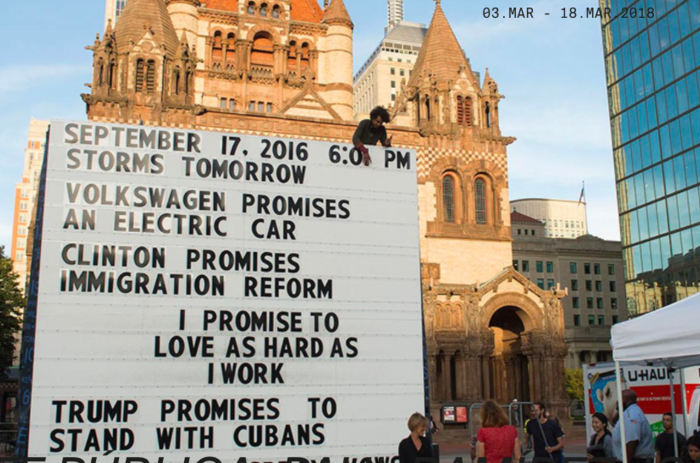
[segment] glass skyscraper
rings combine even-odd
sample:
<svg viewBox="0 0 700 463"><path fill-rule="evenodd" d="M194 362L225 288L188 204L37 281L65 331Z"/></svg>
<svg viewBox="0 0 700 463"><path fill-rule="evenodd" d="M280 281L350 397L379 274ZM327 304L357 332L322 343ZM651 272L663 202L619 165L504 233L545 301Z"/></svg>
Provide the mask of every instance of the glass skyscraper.
<svg viewBox="0 0 700 463"><path fill-rule="evenodd" d="M600 0L601 7L611 7L611 17L603 19L602 26L619 211L625 267L627 306L631 316L645 313L697 293L700 278L700 0Z"/></svg>

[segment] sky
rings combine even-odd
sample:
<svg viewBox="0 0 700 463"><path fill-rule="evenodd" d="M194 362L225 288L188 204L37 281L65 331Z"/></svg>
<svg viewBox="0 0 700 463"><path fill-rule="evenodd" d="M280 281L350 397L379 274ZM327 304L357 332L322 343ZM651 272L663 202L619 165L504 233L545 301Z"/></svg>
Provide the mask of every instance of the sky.
<svg viewBox="0 0 700 463"><path fill-rule="evenodd" d="M564 6L560 0L442 0L442 6L474 70L483 76L486 66L506 98L499 105L502 134L518 138L508 149L510 198L515 199L532 197L577 200L585 180L590 233L606 239L619 239L619 233L600 24L598 19L562 19L561 7L575 7L579 12L598 5L597 0L568 0ZM60 118L85 120L85 106L79 95L90 90L83 85L91 80L92 53L85 49L104 28L104 0L34 0L3 2L0 17L0 43L4 43L0 68L0 244L10 247L15 185L21 178L29 119ZM386 4L376 0L344 0L355 25L354 62L356 71L381 41L387 19ZM435 5L433 0L404 0L405 20L429 24ZM499 8L501 14L514 5L533 8L535 19L484 19L483 8Z"/></svg>

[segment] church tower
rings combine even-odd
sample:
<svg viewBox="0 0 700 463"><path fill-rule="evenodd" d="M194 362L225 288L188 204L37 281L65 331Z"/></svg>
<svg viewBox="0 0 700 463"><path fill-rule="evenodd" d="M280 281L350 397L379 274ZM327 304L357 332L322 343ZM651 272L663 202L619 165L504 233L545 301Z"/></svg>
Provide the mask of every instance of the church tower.
<svg viewBox="0 0 700 463"><path fill-rule="evenodd" d="M438 0L432 21L408 83L402 86L402 93L392 111L401 123L418 127L427 135L439 135L453 139L464 139L463 147L468 140L477 142L483 140L483 135L487 133L500 138L497 113L499 100L504 97L499 94L497 85L486 71L483 88L459 44ZM503 139L505 146L513 140Z"/></svg>
<svg viewBox="0 0 700 463"><path fill-rule="evenodd" d="M130 0L126 5L115 29L109 22L102 39L97 38L94 45L87 48L93 51L94 68L91 94L82 95L88 106L88 114L91 119L118 120L134 123L140 121L162 124L162 114L167 109L171 110L174 117L179 113L180 120L191 111L193 103L193 87L196 62L191 52L184 30L182 38L178 38L164 0Z"/></svg>
<svg viewBox="0 0 700 463"><path fill-rule="evenodd" d="M510 229L507 148L516 139L502 135L499 123L499 105L503 97L489 71L484 72L483 84L473 70L444 13L441 2L437 0L433 16L410 78L403 82L395 105L391 109L393 125L410 127L421 135L417 161L421 236L420 241L423 282L423 298L432 408L436 414L441 403L457 401L476 402L492 397L500 402L544 400L559 414L565 404L562 381L565 356L568 350L565 342L561 300L567 292L557 287L543 290L512 268L512 242ZM454 434L455 439L469 436ZM440 435L449 437L448 430Z"/></svg>

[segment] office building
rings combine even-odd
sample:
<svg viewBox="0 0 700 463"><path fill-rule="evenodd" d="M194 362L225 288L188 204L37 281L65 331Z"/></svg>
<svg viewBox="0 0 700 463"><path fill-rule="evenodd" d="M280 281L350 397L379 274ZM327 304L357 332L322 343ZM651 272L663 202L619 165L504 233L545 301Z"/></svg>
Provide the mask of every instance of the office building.
<svg viewBox="0 0 700 463"><path fill-rule="evenodd" d="M388 0L388 24L390 28L402 21L404 17L404 13L403 6L404 0Z"/></svg>
<svg viewBox="0 0 700 463"><path fill-rule="evenodd" d="M28 139L25 151L25 159L21 182L16 184L11 247L10 256L13 262L13 269L19 276L20 288L24 290L27 282L30 265L27 258L30 226L33 217L35 200L38 190L48 125L48 121L31 119L29 124Z"/></svg>
<svg viewBox="0 0 700 463"><path fill-rule="evenodd" d="M423 24L401 21L395 24L391 24L385 29L386 35L382 41L355 75L353 84L354 96L354 110L357 119L362 119L375 107L379 105L389 108L395 104L397 96L412 74L420 48L427 32L427 27ZM391 12L391 5L397 0L388 0Z"/></svg>
<svg viewBox="0 0 700 463"><path fill-rule="evenodd" d="M121 14L126 4L127 0L106 0L105 19L105 28L110 21L114 27L117 20Z"/></svg>
<svg viewBox="0 0 700 463"><path fill-rule="evenodd" d="M545 236L551 238L576 238L587 234L587 214L585 201L576 201L549 199L532 198L511 200L511 210L519 212L525 215L542 221L545 225Z"/></svg>
<svg viewBox="0 0 700 463"><path fill-rule="evenodd" d="M608 241L589 235L574 238L545 238L542 233L545 225L540 221L515 211L511 215L513 242L513 267L544 291L559 287L568 289L568 294L562 301L565 325L565 338L569 346L569 352L565 363L568 368L580 368L583 363L592 363L612 360L610 343L610 326L627 319L625 304L625 289L621 245L619 241Z"/></svg>
<svg viewBox="0 0 700 463"><path fill-rule="evenodd" d="M700 253L700 0L646 1L644 17L624 18L620 9L630 6L629 1L607 0L601 6L612 7L613 15L602 23L613 149L623 252L626 270L625 275L628 309L631 316L643 314L694 294L698 291Z"/></svg>

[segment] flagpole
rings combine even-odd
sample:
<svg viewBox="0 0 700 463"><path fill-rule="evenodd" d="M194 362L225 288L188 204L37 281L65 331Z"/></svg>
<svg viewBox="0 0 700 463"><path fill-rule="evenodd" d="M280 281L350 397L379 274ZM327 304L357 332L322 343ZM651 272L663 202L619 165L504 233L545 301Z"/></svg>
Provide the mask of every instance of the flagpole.
<svg viewBox="0 0 700 463"><path fill-rule="evenodd" d="M586 230L586 235L590 234L589 228L588 225L587 204L587 200L585 194L585 181L583 181L582 184L582 194L584 202L584 211Z"/></svg>

